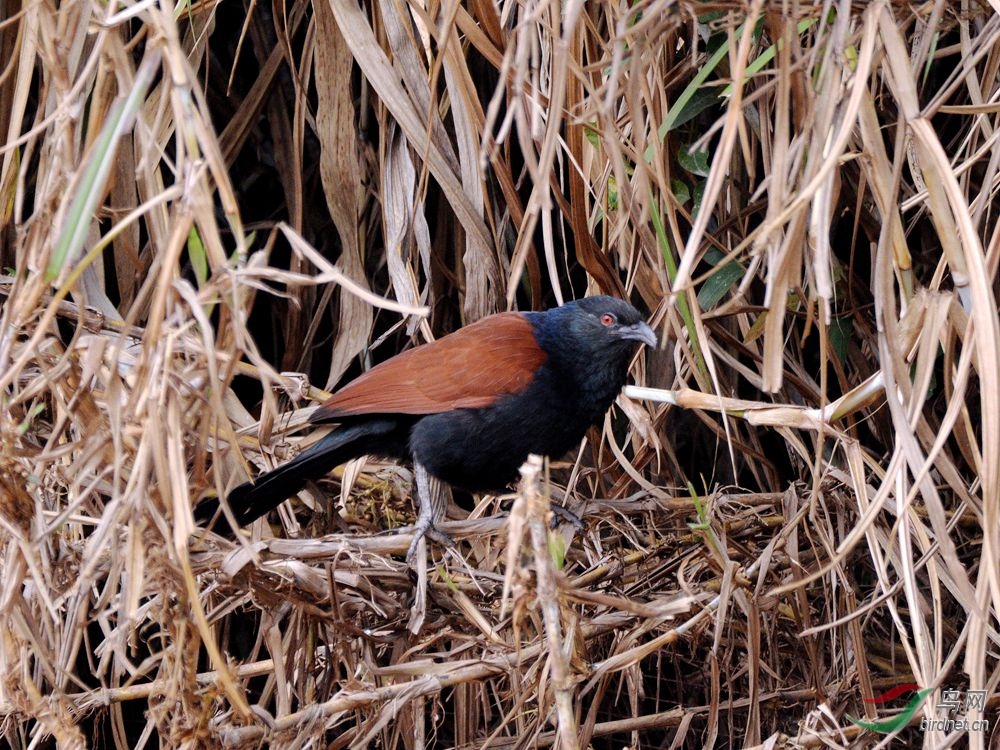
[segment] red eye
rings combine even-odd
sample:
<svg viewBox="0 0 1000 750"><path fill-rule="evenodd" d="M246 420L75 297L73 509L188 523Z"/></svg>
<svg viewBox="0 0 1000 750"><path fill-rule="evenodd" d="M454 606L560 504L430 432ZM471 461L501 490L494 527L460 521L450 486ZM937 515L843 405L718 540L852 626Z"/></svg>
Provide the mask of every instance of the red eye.
<svg viewBox="0 0 1000 750"><path fill-rule="evenodd" d="M603 325L609 327L613 325L616 321L615 315L609 313L605 313L601 315L600 320Z"/></svg>

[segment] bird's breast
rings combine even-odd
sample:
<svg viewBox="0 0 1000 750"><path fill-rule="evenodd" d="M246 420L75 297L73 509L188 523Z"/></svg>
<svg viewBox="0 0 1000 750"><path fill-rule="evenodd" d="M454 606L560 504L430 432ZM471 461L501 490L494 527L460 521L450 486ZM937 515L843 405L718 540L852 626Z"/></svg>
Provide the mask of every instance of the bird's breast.
<svg viewBox="0 0 1000 750"><path fill-rule="evenodd" d="M616 392L587 393L580 391L573 383L560 382L542 373L525 392L503 396L491 406L477 409L459 409L428 416L419 420L412 429L410 446L413 456L433 475L450 484L474 491L500 490L517 478L518 470L529 454L533 453L558 458L577 445L589 427L602 419Z"/></svg>

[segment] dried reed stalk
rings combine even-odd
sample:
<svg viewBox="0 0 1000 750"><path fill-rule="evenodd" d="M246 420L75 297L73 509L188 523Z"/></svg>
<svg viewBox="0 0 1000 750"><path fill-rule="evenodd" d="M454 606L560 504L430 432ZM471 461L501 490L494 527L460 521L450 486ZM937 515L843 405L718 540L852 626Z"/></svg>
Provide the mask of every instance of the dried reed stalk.
<svg viewBox="0 0 1000 750"><path fill-rule="evenodd" d="M1000 588L1000 330L997 308L1000 60L1000 17L988 2L538 2L412 3L290 0L286 4L0 3L0 732L9 747L245 745L356 747L660 746L795 747L870 745L878 740L845 717L886 718L863 699L910 681L935 690L899 735L908 745L986 747L986 732L919 728L949 691L994 691ZM417 586L401 558L408 536L376 533L411 519L406 471L368 462L337 472L341 490L310 489L237 545L193 529L192 505L287 457L310 402L370 362L499 308L553 303L592 292L626 294L650 311L671 346L636 364L633 375L664 403L621 401L602 433L526 485L508 517L493 497L444 525L457 547L431 550ZM580 513L585 527L546 529L542 512L549 496ZM992 694L981 718L997 718Z"/></svg>

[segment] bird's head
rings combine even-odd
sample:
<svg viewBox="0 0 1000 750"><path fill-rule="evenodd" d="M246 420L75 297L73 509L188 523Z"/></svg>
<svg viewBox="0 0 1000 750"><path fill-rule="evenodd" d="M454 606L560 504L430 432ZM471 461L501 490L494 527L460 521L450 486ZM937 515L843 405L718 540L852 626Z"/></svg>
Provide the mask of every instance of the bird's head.
<svg viewBox="0 0 1000 750"><path fill-rule="evenodd" d="M608 296L593 296L569 302L561 306L537 315L536 334L543 348L550 352L563 350L565 356L586 367L588 360L628 360L640 344L657 345L656 336L639 311L627 302Z"/></svg>
<svg viewBox="0 0 1000 750"><path fill-rule="evenodd" d="M625 301L610 296L593 296L570 302L557 309L565 316L567 326L574 336L589 341L599 350L607 347L635 349L641 342L655 347L657 343L656 336L639 311Z"/></svg>

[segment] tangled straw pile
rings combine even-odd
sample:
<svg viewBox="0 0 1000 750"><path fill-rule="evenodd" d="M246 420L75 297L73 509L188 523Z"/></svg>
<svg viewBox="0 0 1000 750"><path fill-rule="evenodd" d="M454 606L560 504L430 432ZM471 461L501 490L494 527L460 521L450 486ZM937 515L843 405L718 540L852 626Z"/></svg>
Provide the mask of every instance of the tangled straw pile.
<svg viewBox="0 0 1000 750"><path fill-rule="evenodd" d="M0 717L3 742L12 747L268 746L273 747L840 747L882 739L847 718L885 719L864 699L908 682L934 690L899 733L908 745L986 747L990 733L953 726L921 730L920 719L945 716L945 691L989 696L978 715L995 730L1000 552L1000 323L995 295L1000 254L1000 16L989 2L528 2L412 3L288 0L285 4L0 2ZM670 390L671 405L624 400L574 458L528 473L508 516L492 497L443 525L458 542L412 571L401 561L409 537L376 533L411 520L406 471L369 462L307 492L237 545L193 529L191 506L289 455L310 399L405 346L498 309L546 305L594 291L626 295L649 311L670 345L632 369L638 383ZM585 519L583 530L545 524L553 497Z"/></svg>

